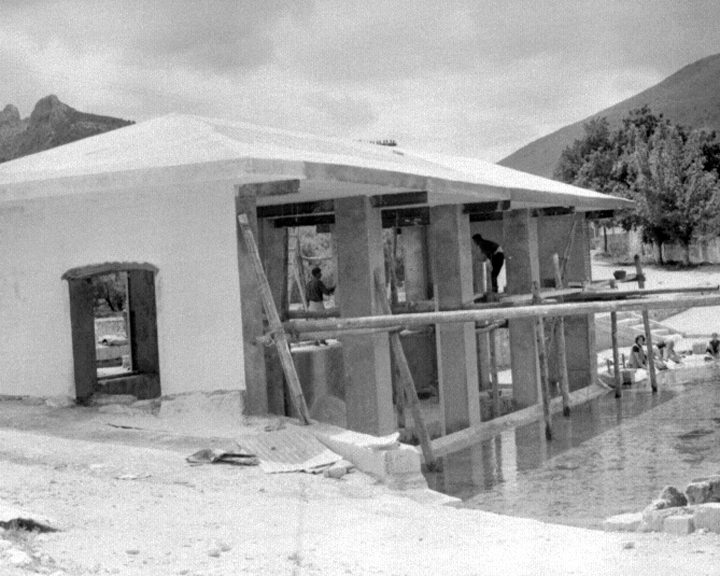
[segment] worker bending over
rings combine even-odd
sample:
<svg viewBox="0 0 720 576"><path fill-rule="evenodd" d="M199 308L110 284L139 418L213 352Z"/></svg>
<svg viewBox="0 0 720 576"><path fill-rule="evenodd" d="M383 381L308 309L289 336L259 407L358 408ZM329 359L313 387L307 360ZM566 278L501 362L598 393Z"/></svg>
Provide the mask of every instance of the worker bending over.
<svg viewBox="0 0 720 576"><path fill-rule="evenodd" d="M492 292L498 293L498 285L497 280L505 261L504 253L500 245L494 242L484 239L480 234L476 234L471 237L486 259L490 262L491 268L491 280Z"/></svg>

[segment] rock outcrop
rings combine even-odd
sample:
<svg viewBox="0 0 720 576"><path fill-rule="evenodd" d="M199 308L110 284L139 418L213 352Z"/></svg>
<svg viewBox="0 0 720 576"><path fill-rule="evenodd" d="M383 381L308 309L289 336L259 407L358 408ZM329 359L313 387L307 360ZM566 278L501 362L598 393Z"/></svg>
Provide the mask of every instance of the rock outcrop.
<svg viewBox="0 0 720 576"><path fill-rule="evenodd" d="M54 95L50 95L38 101L29 118L21 119L19 111L14 105L8 104L0 113L0 162L4 162L132 124L133 122L106 116L102 116L81 112L63 103Z"/></svg>

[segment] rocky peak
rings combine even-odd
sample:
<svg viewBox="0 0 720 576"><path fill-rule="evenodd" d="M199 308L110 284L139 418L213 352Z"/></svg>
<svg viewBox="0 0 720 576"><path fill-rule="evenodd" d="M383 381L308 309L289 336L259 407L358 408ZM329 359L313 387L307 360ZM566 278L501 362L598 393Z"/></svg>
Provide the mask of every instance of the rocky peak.
<svg viewBox="0 0 720 576"><path fill-rule="evenodd" d="M0 114L0 126L15 126L19 124L21 120L18 108L11 104L7 104Z"/></svg>
<svg viewBox="0 0 720 576"><path fill-rule="evenodd" d="M68 106L60 101L56 95L49 95L39 100L36 104L30 116L30 122L34 124L42 122L52 122L59 119L72 109Z"/></svg>

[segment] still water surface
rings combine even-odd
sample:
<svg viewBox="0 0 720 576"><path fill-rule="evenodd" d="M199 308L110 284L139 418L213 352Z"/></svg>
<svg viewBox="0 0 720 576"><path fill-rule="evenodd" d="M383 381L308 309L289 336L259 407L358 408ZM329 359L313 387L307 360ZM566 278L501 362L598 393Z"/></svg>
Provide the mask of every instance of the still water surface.
<svg viewBox="0 0 720 576"><path fill-rule="evenodd" d="M659 392L652 395L646 383L626 390L618 401L611 393L573 409L569 419L557 413L553 420L553 440L545 441L543 421L507 430L470 448L445 456L443 472L426 475L431 488L461 498L466 506L493 512L579 526L598 527L605 517L615 514L642 510L667 484L683 489L693 478L720 473L720 371L715 367L696 365L660 374L658 381Z"/></svg>

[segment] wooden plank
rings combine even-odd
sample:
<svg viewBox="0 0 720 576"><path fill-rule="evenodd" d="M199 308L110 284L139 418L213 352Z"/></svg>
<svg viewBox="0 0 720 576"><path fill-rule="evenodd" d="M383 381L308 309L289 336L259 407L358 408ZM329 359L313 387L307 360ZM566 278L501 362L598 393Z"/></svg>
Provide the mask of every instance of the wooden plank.
<svg viewBox="0 0 720 576"><path fill-rule="evenodd" d="M415 191L411 192L402 192L391 194L386 194L371 196L370 199L371 206L375 208L394 207L417 204L427 204L428 200L428 195L427 191Z"/></svg>
<svg viewBox="0 0 720 576"><path fill-rule="evenodd" d="M687 296L675 299L635 299L616 301L541 304L534 306L522 306L479 309L412 313L403 314L329 319L323 320L289 321L285 325L292 330L299 332L326 330L342 330L348 328L385 328L399 325L409 327L424 326L434 324L472 322L491 322L501 320L538 317L573 316L599 313L677 308L680 305L686 308L716 306L720 305L720 293L711 295Z"/></svg>
<svg viewBox="0 0 720 576"><path fill-rule="evenodd" d="M491 392L493 408L493 413L495 418L501 417L501 407L499 385L498 374L497 351L497 329L490 331L488 335L489 339L490 357L491 388Z"/></svg>
<svg viewBox="0 0 720 576"><path fill-rule="evenodd" d="M574 301L579 300L586 301L606 299L609 300L640 296L689 293L707 293L720 291L720 286L714 284L713 286L673 288L665 288L641 290L627 290L579 291L575 294L569 294L567 298Z"/></svg>
<svg viewBox="0 0 720 576"><path fill-rule="evenodd" d="M426 465L429 470L435 470L438 465L435 457L430 438L421 409L419 400L413 378L398 333L394 332L389 335L391 350L398 371L398 375L411 409L415 428L419 438ZM374 278L375 282L375 296L383 315L391 315L390 306L385 295L385 287L377 271Z"/></svg>
<svg viewBox="0 0 720 576"><path fill-rule="evenodd" d="M570 414L569 397L569 378L568 374L566 348L564 319L561 316L558 320L557 342L558 352L558 360L560 371L560 386L563 399L563 415L568 418ZM552 255L556 288L561 289L563 284L558 253Z"/></svg>
<svg viewBox="0 0 720 576"><path fill-rule="evenodd" d="M270 333L273 337L280 359L294 406L304 424L310 424L310 417L290 351L287 337L275 306L270 287L264 271L257 246L246 214L242 213L237 215L240 228L249 253L258 286L269 325Z"/></svg>
<svg viewBox="0 0 720 576"><path fill-rule="evenodd" d="M565 280L567 266L572 248L575 240L577 225L579 220L577 216L573 219L573 224L571 228L569 240L565 248L564 254L561 263L561 279L564 284L564 278Z"/></svg>
<svg viewBox="0 0 720 576"><path fill-rule="evenodd" d="M540 367L541 392L542 396L543 415L545 423L545 436L547 440L552 440L552 424L550 406L549 376L548 371L547 352L545 338L545 327L543 318L535 318L535 324L536 338L538 346L538 359ZM539 295L539 287L537 282L533 282L533 291L536 297L536 302L540 302Z"/></svg>
<svg viewBox="0 0 720 576"><path fill-rule="evenodd" d="M334 200L317 201L293 203L261 206L257 206L257 214L258 218L268 218L291 217L306 215L334 213Z"/></svg>
<svg viewBox="0 0 720 576"><path fill-rule="evenodd" d="M573 214L575 213L575 207L557 206L553 207L536 208L531 210L531 217L554 216L559 216Z"/></svg>
<svg viewBox="0 0 720 576"><path fill-rule="evenodd" d="M382 226L383 228L416 226L421 225L429 225L430 218L429 207L424 206L419 207L392 209L385 209L381 211Z"/></svg>
<svg viewBox="0 0 720 576"><path fill-rule="evenodd" d="M622 385L621 370L619 358L618 340L617 331L618 326L617 317L617 313L613 312L611 314L611 334L613 357L613 369L615 385L615 398L621 398L622 394Z"/></svg>
<svg viewBox="0 0 720 576"><path fill-rule="evenodd" d="M285 227L312 226L335 224L335 218L334 214L320 214L318 215L310 215L286 217L277 218L272 220L276 228Z"/></svg>
<svg viewBox="0 0 720 576"><path fill-rule="evenodd" d="M510 210L511 200L501 200L501 201L470 203L464 204L463 209L463 214L485 214Z"/></svg>
<svg viewBox="0 0 720 576"><path fill-rule="evenodd" d="M646 340L649 378L650 378L651 388L653 393L657 393L657 384L652 339L652 334L649 319L649 314L647 310L643 310L642 314ZM634 260L638 281L638 285L640 289L644 289L644 277L639 255L635 255Z"/></svg>

